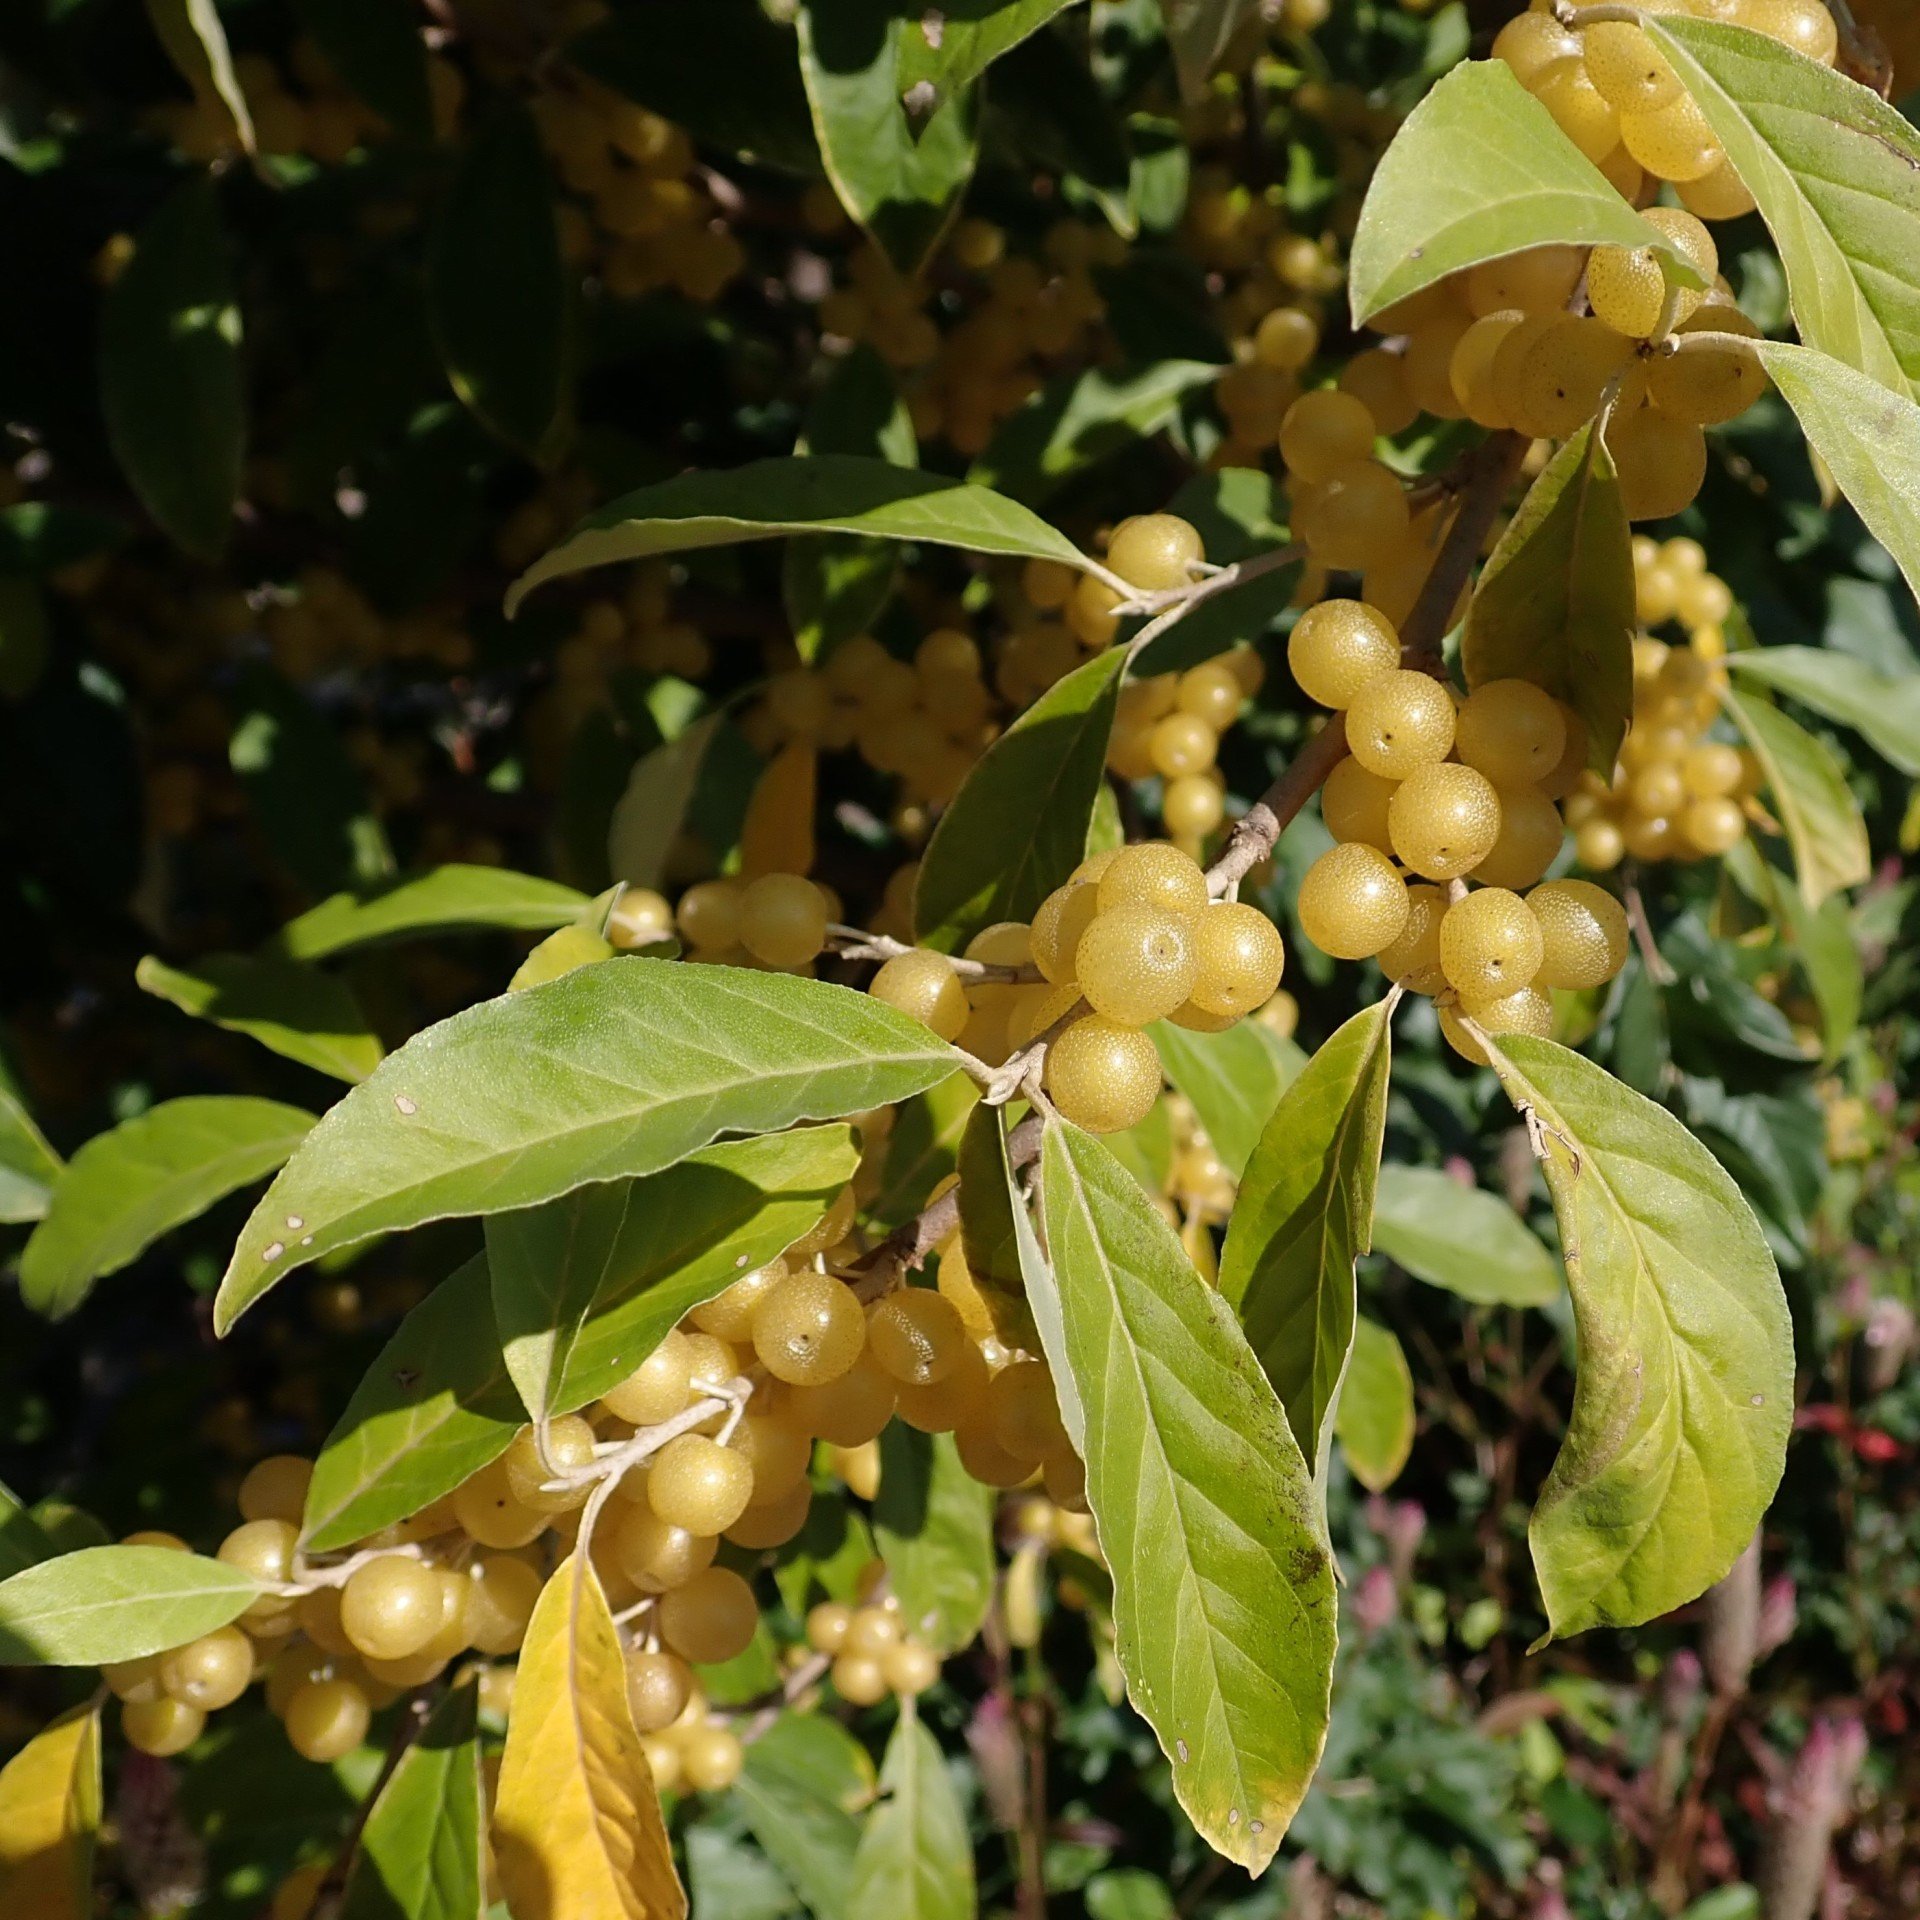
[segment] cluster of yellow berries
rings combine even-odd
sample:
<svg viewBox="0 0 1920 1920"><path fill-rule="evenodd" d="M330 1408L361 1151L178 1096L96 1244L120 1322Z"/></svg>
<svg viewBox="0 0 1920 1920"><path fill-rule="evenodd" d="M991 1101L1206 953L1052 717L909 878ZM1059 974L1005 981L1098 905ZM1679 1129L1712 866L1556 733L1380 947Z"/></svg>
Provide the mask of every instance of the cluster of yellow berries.
<svg viewBox="0 0 1920 1920"><path fill-rule="evenodd" d="M1264 667L1252 647L1243 645L1181 672L1150 676L1127 683L1121 691L1108 757L1108 768L1123 780L1162 779L1161 818L1171 838L1188 853L1197 855L1203 841L1223 823L1226 791L1216 764L1220 735L1237 720L1247 700L1257 693L1264 679Z"/></svg>
<svg viewBox="0 0 1920 1920"><path fill-rule="evenodd" d="M1550 0L1533 0L1532 10L1509 22L1494 41L1493 54L1505 61L1566 134L1628 200L1638 201L1648 180L1673 182L1686 208L1704 218L1733 218L1754 206L1705 117L1647 31L1630 21L1562 22ZM1839 40L1835 21L1821 0L1664 0L1647 11L1683 14L1749 28L1826 65L1834 61ZM1598 0L1571 0L1576 11Z"/></svg>
<svg viewBox="0 0 1920 1920"><path fill-rule="evenodd" d="M938 1676L938 1656L906 1634L898 1598L888 1593L872 1603L856 1606L824 1600L809 1610L804 1625L806 1644L816 1654L830 1658L829 1677L838 1695L855 1706L873 1705L889 1694L911 1696L924 1692Z"/></svg>
<svg viewBox="0 0 1920 1920"><path fill-rule="evenodd" d="M1351 754L1335 767L1322 793L1323 818L1338 844L1317 859L1302 880L1297 909L1303 933L1336 959L1376 958L1390 978L1412 991L1439 997L1443 1031L1463 1056L1485 1058L1466 1022L1486 1032L1548 1032L1552 1012L1545 988L1592 988L1612 978L1626 959L1628 922L1621 904L1589 882L1540 882L1561 848L1564 827L1555 801L1573 790L1586 758L1586 730L1576 714L1537 687L1517 679L1488 682L1459 703L1441 680L1401 666L1398 634L1375 610L1353 601L1327 601L1302 616L1289 640L1289 664L1302 691L1335 711Z"/></svg>
<svg viewBox="0 0 1920 1920"><path fill-rule="evenodd" d="M535 100L534 115L561 182L586 205L570 207L562 223L562 243L570 259L583 265L596 258L603 286L616 298L632 299L669 287L696 301L713 301L744 269L745 254L700 178L692 142L680 127L614 92L569 76L566 85L552 85Z"/></svg>

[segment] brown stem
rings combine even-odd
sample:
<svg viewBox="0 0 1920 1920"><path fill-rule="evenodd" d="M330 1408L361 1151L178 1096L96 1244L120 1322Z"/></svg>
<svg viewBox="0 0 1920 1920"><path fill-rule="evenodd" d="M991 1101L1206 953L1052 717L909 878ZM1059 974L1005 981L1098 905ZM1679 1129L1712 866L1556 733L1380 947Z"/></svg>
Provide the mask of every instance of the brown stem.
<svg viewBox="0 0 1920 1920"><path fill-rule="evenodd" d="M1658 949L1642 895L1635 879L1628 877L1623 888L1624 900L1631 930L1642 960L1652 981L1661 986L1672 985L1678 977Z"/></svg>
<svg viewBox="0 0 1920 1920"><path fill-rule="evenodd" d="M1450 625L1452 611L1479 558L1493 524L1521 468L1530 442L1517 432L1496 432L1461 461L1460 504L1401 634L1403 664L1433 673L1440 667L1440 645Z"/></svg>

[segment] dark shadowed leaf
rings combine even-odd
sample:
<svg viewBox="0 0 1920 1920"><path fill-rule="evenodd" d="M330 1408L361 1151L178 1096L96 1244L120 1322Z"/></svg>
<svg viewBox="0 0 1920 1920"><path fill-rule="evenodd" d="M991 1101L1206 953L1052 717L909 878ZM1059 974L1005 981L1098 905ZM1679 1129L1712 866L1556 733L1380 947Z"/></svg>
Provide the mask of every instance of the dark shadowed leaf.
<svg viewBox="0 0 1920 1920"><path fill-rule="evenodd" d="M881 1436L881 1484L872 1515L874 1535L909 1631L940 1652L957 1649L974 1639L991 1601L994 1577L993 1493L964 1470L951 1434L925 1434L896 1419Z"/></svg>
<svg viewBox="0 0 1920 1920"><path fill-rule="evenodd" d="M1242 1176L1255 1147L1286 1090L1307 1062L1301 1048L1256 1021L1247 1020L1214 1035L1160 1021L1151 1031L1169 1081L1188 1099L1222 1163L1236 1179Z"/></svg>
<svg viewBox="0 0 1920 1920"><path fill-rule="evenodd" d="M190 969L176 969L148 955L135 970L138 986L186 1013L247 1036L280 1055L351 1083L366 1078L384 1054L348 982L310 966L273 955L214 954L199 961Z"/></svg>

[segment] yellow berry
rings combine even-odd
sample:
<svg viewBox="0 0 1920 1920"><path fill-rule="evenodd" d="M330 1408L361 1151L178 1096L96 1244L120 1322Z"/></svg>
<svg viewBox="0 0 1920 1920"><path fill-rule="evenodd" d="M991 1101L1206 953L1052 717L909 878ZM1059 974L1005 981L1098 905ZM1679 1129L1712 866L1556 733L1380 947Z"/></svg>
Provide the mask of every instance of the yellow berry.
<svg viewBox="0 0 1920 1920"><path fill-rule="evenodd" d="M1536 786L1526 785L1500 788L1498 794L1501 816L1500 834L1482 861L1471 871L1485 885L1515 889L1526 888L1542 878L1559 853L1564 839L1564 826L1558 809Z"/></svg>
<svg viewBox="0 0 1920 1920"><path fill-rule="evenodd" d="M580 1415L566 1415L551 1422L548 1434L548 1451L553 1469L542 1459L533 1427L521 1430L501 1460L510 1493L523 1507L546 1513L561 1513L584 1503L588 1490L584 1485L555 1486L549 1489L549 1483L563 1478L570 1470L587 1466L593 1461L596 1437L590 1424Z"/></svg>
<svg viewBox="0 0 1920 1920"><path fill-rule="evenodd" d="M1048 982L1058 985L1075 978L1075 962L1079 943L1098 910L1098 887L1093 883L1070 881L1047 896L1035 914L1031 927L1031 958Z"/></svg>
<svg viewBox="0 0 1920 1920"><path fill-rule="evenodd" d="M865 1320L858 1300L845 1283L827 1274L802 1272L770 1299L754 1321L753 1344L760 1361L776 1378L794 1385L817 1385L840 1377L858 1358L864 1344Z"/></svg>
<svg viewBox="0 0 1920 1920"><path fill-rule="evenodd" d="M615 1525L612 1546L615 1563L641 1593L662 1593L682 1586L710 1567L718 1547L716 1536L663 1522L647 1505L630 1503Z"/></svg>
<svg viewBox="0 0 1920 1920"><path fill-rule="evenodd" d="M1338 841L1364 843L1385 852L1391 852L1388 815L1390 801L1398 783L1375 774L1350 755L1339 762L1321 792L1322 817L1330 834Z"/></svg>
<svg viewBox="0 0 1920 1920"><path fill-rule="evenodd" d="M1284 967L1284 945L1277 927L1257 909L1245 903L1220 903L1195 917L1194 943L1198 970L1189 998L1204 1013L1238 1017L1265 1003L1277 989Z"/></svg>
<svg viewBox="0 0 1920 1920"><path fill-rule="evenodd" d="M507 1554L482 1556L472 1575L471 1643L478 1652L496 1656L515 1651L521 1644L542 1584L539 1572L525 1561Z"/></svg>
<svg viewBox="0 0 1920 1920"><path fill-rule="evenodd" d="M1502 827L1499 797L1487 777L1469 766L1443 761L1420 766L1397 786L1389 804L1389 829L1395 855L1413 871L1431 879L1452 879L1473 870L1491 851Z"/></svg>
<svg viewBox="0 0 1920 1920"><path fill-rule="evenodd" d="M1095 883L1098 908L1102 914L1124 907L1149 907L1180 916L1201 913L1209 905L1206 878L1192 857L1165 842L1150 842L1120 848Z"/></svg>
<svg viewBox="0 0 1920 1920"><path fill-rule="evenodd" d="M1045 1066L1046 1086L1062 1116L1096 1134L1124 1130L1143 1119L1159 1095L1163 1076L1156 1048L1146 1034L1095 1015L1076 1021L1048 1049Z"/></svg>
<svg viewBox="0 0 1920 1920"><path fill-rule="evenodd" d="M1449 982L1463 997L1489 999L1516 992L1531 984L1543 960L1543 932L1522 898L1507 889L1483 887L1452 905L1442 922L1440 937L1441 964Z"/></svg>
<svg viewBox="0 0 1920 1920"><path fill-rule="evenodd" d="M1279 430L1279 448L1289 472L1300 481L1318 484L1343 465L1371 455L1376 434L1374 418L1363 402L1337 389L1325 389L1302 395L1288 410Z"/></svg>
<svg viewBox="0 0 1920 1920"><path fill-rule="evenodd" d="M1679 829L1689 844L1703 855L1717 855L1726 853L1746 835L1746 819L1737 803L1729 798L1713 797L1696 800L1687 805L1679 816Z"/></svg>
<svg viewBox="0 0 1920 1920"><path fill-rule="evenodd" d="M882 1662L871 1656L847 1653L834 1659L830 1675L836 1691L851 1705L866 1706L877 1704L889 1691Z"/></svg>
<svg viewBox="0 0 1920 1920"><path fill-rule="evenodd" d="M1080 988L1096 1013L1121 1026L1143 1027L1173 1011L1191 996L1198 971L1191 916L1148 906L1124 906L1099 912L1082 937L1076 955Z"/></svg>
<svg viewBox="0 0 1920 1920"><path fill-rule="evenodd" d="M1345 715L1346 736L1351 752L1362 765L1385 779L1403 780L1421 766L1443 760L1454 742L1455 708L1447 689L1426 673L1397 668L1374 677L1354 695Z"/></svg>
<svg viewBox="0 0 1920 1920"><path fill-rule="evenodd" d="M956 1040L967 1021L969 1010L965 989L947 956L923 948L888 959L877 972L868 990L875 998L931 1028L938 1038L949 1041Z"/></svg>
<svg viewBox="0 0 1920 1920"><path fill-rule="evenodd" d="M961 1350L970 1340L958 1309L944 1294L925 1288L903 1288L889 1295L869 1310L867 1325L867 1346L877 1366L899 1384L928 1386L946 1378L960 1362Z"/></svg>
<svg viewBox="0 0 1920 1920"><path fill-rule="evenodd" d="M720 1792L733 1785L739 1776L744 1762L744 1751L739 1738L731 1729L720 1726L702 1726L684 1736L680 1746L681 1777L689 1788L698 1792Z"/></svg>
<svg viewBox="0 0 1920 1920"><path fill-rule="evenodd" d="M1500 786L1541 781L1557 767L1566 748L1567 731L1563 707L1542 689L1518 678L1485 682L1462 703L1456 720L1455 748L1460 760Z"/></svg>
<svg viewBox="0 0 1920 1920"><path fill-rule="evenodd" d="M1405 928L1409 913L1407 884L1384 853L1358 842L1335 846L1317 859L1302 881L1297 911L1303 933L1334 958L1357 959L1373 956L1398 938Z"/></svg>
<svg viewBox="0 0 1920 1920"><path fill-rule="evenodd" d="M1320 603L1301 614L1288 640L1288 664L1296 682L1309 697L1321 705L1335 709L1347 707L1364 686L1399 667L1400 643L1394 628L1375 609L1360 601L1336 599Z"/></svg>
<svg viewBox="0 0 1920 1920"><path fill-rule="evenodd" d="M544 1531L551 1517L543 1511L526 1507L510 1491L503 1461L497 1460L462 1483L452 1496L453 1510L459 1525L481 1545L497 1549L524 1546Z"/></svg>
<svg viewBox="0 0 1920 1920"><path fill-rule="evenodd" d="M699 1666L732 1659L751 1643L758 1623L759 1608L748 1581L731 1569L711 1567L662 1596L657 1607L658 1631L667 1645L684 1659Z"/></svg>
<svg viewBox="0 0 1920 1920"><path fill-rule="evenodd" d="M1224 795L1216 777L1206 774L1189 774L1177 777L1167 782L1163 791L1161 807L1163 824L1167 830L1188 839L1199 841L1219 827L1225 815Z"/></svg>
<svg viewBox="0 0 1920 1920"><path fill-rule="evenodd" d="M289 1742L303 1758L319 1763L329 1763L356 1749L365 1738L370 1718L370 1704L363 1688L345 1679L319 1679L300 1687L289 1700L283 1717Z"/></svg>
<svg viewBox="0 0 1920 1920"><path fill-rule="evenodd" d="M692 1676L685 1662L674 1654L630 1648L626 1656L628 1702L636 1730L642 1734L656 1733L673 1724L686 1709L692 1690Z"/></svg>
<svg viewBox="0 0 1920 1920"><path fill-rule="evenodd" d="M237 1628L227 1625L162 1656L158 1671L159 1684L170 1698L204 1713L217 1710L240 1698L254 1675L255 1655L252 1642Z"/></svg>
<svg viewBox="0 0 1920 1920"><path fill-rule="evenodd" d="M1401 933L1375 956L1386 977L1414 992L1431 995L1441 992L1447 984L1440 960L1440 927L1448 908L1447 889L1424 882L1407 885L1408 915Z"/></svg>
<svg viewBox="0 0 1920 1920"><path fill-rule="evenodd" d="M1580 40L1588 76L1601 96L1621 112L1653 112L1664 106L1681 94L1682 84L1643 28L1629 23L1608 22L1590 26L1581 31Z"/></svg>
<svg viewBox="0 0 1920 1920"><path fill-rule="evenodd" d="M242 1480L236 1501L244 1520L276 1520L298 1524L301 1518L314 1467L310 1461L295 1455L275 1455L257 1462Z"/></svg>
<svg viewBox="0 0 1920 1920"><path fill-rule="evenodd" d="M1525 900L1541 930L1542 958L1533 982L1544 988L1585 989L1601 985L1618 974L1628 952L1629 924L1625 908L1610 894L1591 882L1564 879L1534 887Z"/></svg>
<svg viewBox="0 0 1920 1920"><path fill-rule="evenodd" d="M1180 517L1162 513L1136 516L1122 522L1113 533L1108 552L1108 565L1112 571L1143 592L1163 591L1190 583L1192 565L1204 559L1204 548L1196 528Z"/></svg>
<svg viewBox="0 0 1920 1920"><path fill-rule="evenodd" d="M880 1662L887 1685L896 1694L911 1696L924 1692L934 1684L939 1674L939 1659L930 1649L915 1641L903 1641L881 1654Z"/></svg>
<svg viewBox="0 0 1920 1920"><path fill-rule="evenodd" d="M755 879L744 890L740 899L740 939L751 954L771 967L797 967L813 959L824 945L827 920L826 903L818 887L798 875L774 873Z"/></svg>
<svg viewBox="0 0 1920 1920"><path fill-rule="evenodd" d="M404 1658L422 1649L441 1626L443 1605L437 1571L420 1561L400 1555L385 1555L358 1568L347 1580L341 1595L341 1626L347 1637L363 1656L387 1660Z"/></svg>
<svg viewBox="0 0 1920 1920"><path fill-rule="evenodd" d="M121 1711L121 1727L129 1744L140 1752L157 1757L168 1757L181 1753L197 1739L205 1726L205 1712L165 1694L150 1701L124 1701Z"/></svg>
<svg viewBox="0 0 1920 1920"><path fill-rule="evenodd" d="M858 1447L879 1436L893 1415L897 1402L897 1384L870 1357L864 1356L837 1378L820 1385L791 1387L788 1404L793 1417L805 1430L838 1447Z"/></svg>
<svg viewBox="0 0 1920 1920"><path fill-rule="evenodd" d="M741 921L741 887L732 880L715 880L697 883L682 894L675 913L676 926L690 948L699 951L723 951L739 944Z"/></svg>
<svg viewBox="0 0 1920 1920"><path fill-rule="evenodd" d="M1516 425L1531 433L1557 438L1569 436L1594 416L1608 383L1625 367L1633 349L1630 340L1592 316L1567 315L1548 326L1532 344L1514 372L1513 415Z"/></svg>
<svg viewBox="0 0 1920 1920"><path fill-rule="evenodd" d="M1633 158L1650 173L1666 180L1684 183L1712 174L1726 159L1725 151L1691 96L1684 91L1672 101L1648 112L1627 112L1619 116L1619 138Z"/></svg>

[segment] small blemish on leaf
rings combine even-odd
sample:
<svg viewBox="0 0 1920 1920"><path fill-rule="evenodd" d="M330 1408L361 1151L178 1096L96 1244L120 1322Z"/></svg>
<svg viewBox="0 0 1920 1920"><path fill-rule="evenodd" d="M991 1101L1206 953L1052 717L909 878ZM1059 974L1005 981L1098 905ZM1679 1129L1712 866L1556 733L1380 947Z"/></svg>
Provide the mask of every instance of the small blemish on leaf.
<svg viewBox="0 0 1920 1920"><path fill-rule="evenodd" d="M299 1231L304 1225L304 1220L301 1216L289 1214L286 1218L286 1226L291 1231Z"/></svg>
<svg viewBox="0 0 1920 1920"><path fill-rule="evenodd" d="M417 1104L409 1097L404 1095L396 1095L394 1103L398 1111L404 1116L412 1116L418 1112Z"/></svg>
<svg viewBox="0 0 1920 1920"><path fill-rule="evenodd" d="M1751 1396L1751 1400L1750 1404L1755 1408L1759 1408L1765 1406L1765 1395L1760 1393L1756 1393Z"/></svg>
<svg viewBox="0 0 1920 1920"><path fill-rule="evenodd" d="M1238 1808L1229 1808L1227 1818L1227 1822L1230 1828L1238 1825L1241 1816Z"/></svg>
<svg viewBox="0 0 1920 1920"><path fill-rule="evenodd" d="M1176 1739L1176 1753L1178 1758L1182 1763L1186 1763L1190 1757L1188 1745L1184 1739Z"/></svg>
<svg viewBox="0 0 1920 1920"><path fill-rule="evenodd" d="M262 1260L269 1263L282 1255L285 1249L283 1243L276 1241L271 1243L262 1250Z"/></svg>
<svg viewBox="0 0 1920 1920"><path fill-rule="evenodd" d="M1256 1819L1249 1822L1249 1831L1253 1836L1263 1833L1266 1822Z"/></svg>
<svg viewBox="0 0 1920 1920"><path fill-rule="evenodd" d="M929 8L923 16L920 25L927 44L932 50L937 50L941 47L944 35L945 17L939 10Z"/></svg>

